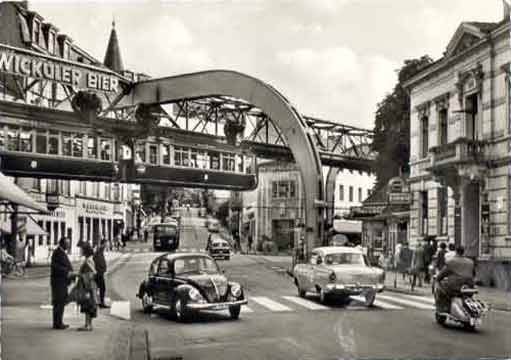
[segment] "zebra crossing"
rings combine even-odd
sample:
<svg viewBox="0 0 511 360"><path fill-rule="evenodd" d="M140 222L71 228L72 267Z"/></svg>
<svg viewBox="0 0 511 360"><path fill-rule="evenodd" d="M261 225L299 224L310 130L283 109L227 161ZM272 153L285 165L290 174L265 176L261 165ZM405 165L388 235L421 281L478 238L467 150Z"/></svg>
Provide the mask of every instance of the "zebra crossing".
<svg viewBox="0 0 511 360"><path fill-rule="evenodd" d="M371 310L364 305L366 299L362 296L351 296L351 302L342 308L335 304L331 306L320 304L318 297L310 296L304 298L297 296L281 296L277 297L261 296L248 296L248 305L242 307L242 313L248 314L262 312L270 312L287 313L295 311L323 311L336 309L353 310L359 310L366 309ZM417 296L398 293L386 294L378 294L372 308L382 310L403 310L407 309L430 310L434 310L434 299L430 297Z"/></svg>

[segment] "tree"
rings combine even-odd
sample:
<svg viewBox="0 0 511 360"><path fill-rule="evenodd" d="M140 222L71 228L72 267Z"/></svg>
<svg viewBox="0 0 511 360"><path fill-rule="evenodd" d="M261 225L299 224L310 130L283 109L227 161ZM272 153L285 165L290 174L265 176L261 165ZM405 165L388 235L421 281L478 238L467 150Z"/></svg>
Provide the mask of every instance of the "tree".
<svg viewBox="0 0 511 360"><path fill-rule="evenodd" d="M377 156L373 166L373 170L377 177L377 187L384 185L393 177L409 173L409 168L408 164L410 155L410 98L403 84L413 76L433 62L433 61L427 54L417 59L405 60L402 68L398 70L398 81L391 93L386 95L382 101L377 104L377 109L375 119L375 136L372 145L372 149L377 152Z"/></svg>

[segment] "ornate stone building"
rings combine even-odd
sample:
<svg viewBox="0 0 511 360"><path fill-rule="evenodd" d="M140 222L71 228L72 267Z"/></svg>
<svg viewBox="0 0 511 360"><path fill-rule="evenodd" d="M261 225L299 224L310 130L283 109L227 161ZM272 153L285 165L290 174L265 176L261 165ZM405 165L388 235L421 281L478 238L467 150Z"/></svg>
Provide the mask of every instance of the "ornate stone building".
<svg viewBox="0 0 511 360"><path fill-rule="evenodd" d="M511 208L509 195L511 186L510 160L509 87L508 75L511 55L509 18L498 23L463 22L452 37L442 58L432 64L409 80L406 85L411 95L411 131L410 186L413 196L410 214L410 241L412 246L426 235L434 235L439 240L463 245L468 255L478 260L479 276L484 284L494 284L504 288L510 288L511 234Z"/></svg>

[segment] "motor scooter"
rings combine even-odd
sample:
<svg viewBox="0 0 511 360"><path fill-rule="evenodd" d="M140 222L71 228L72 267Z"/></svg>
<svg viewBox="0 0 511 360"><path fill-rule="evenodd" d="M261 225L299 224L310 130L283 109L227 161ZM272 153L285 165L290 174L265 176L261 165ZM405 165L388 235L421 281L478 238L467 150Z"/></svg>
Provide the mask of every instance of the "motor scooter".
<svg viewBox="0 0 511 360"><path fill-rule="evenodd" d="M450 309L449 312L442 312L438 311L438 305L435 309L435 319L438 324L445 325L446 321L449 320L460 324L467 329L474 330L482 325L482 319L487 313L489 309L487 305L483 302L474 298L474 295L478 293L477 289L463 285L458 294L451 299ZM440 285L437 283L435 275L435 300L437 296L436 293Z"/></svg>

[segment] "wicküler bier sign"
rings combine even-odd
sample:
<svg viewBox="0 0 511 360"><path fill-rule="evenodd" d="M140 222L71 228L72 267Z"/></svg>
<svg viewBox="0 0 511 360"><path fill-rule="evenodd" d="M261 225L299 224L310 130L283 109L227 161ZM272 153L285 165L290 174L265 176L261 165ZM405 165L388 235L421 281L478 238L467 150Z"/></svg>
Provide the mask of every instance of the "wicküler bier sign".
<svg viewBox="0 0 511 360"><path fill-rule="evenodd" d="M98 91L113 92L118 92L119 78L112 72L91 66L61 59L42 55L29 51L0 44L0 73L3 72L15 75L53 81L72 86L79 89L86 89Z"/></svg>

